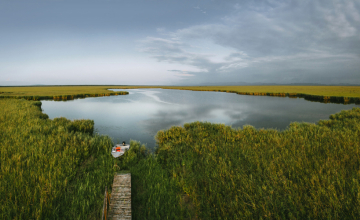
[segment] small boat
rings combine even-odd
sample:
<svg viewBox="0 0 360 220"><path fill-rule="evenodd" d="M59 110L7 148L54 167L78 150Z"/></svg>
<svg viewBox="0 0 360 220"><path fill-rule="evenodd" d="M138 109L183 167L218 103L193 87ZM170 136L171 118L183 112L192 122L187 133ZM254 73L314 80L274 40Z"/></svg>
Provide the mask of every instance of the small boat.
<svg viewBox="0 0 360 220"><path fill-rule="evenodd" d="M130 145L125 143L124 141L122 144L118 144L116 145L112 148L112 152L111 153L114 158L116 158L122 156L125 152L127 150L130 148Z"/></svg>

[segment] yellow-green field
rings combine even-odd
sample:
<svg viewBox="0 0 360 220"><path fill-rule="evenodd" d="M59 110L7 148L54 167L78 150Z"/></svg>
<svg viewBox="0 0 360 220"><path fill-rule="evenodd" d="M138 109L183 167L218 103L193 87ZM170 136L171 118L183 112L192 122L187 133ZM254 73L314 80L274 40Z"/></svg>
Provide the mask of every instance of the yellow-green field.
<svg viewBox="0 0 360 220"><path fill-rule="evenodd" d="M204 91L228 91L248 93L272 93L277 94L281 93L298 94L305 94L310 95L327 96L350 97L360 97L360 86L197 86L193 87L164 87L162 88L175 89L197 90Z"/></svg>
<svg viewBox="0 0 360 220"><path fill-rule="evenodd" d="M79 98L94 97L116 95L125 95L129 92L114 92L107 89L114 87L102 86L39 86L35 87L29 86L24 86L22 87L0 87L0 98L23 98L29 100L42 100L46 99L63 100L69 100ZM114 88L120 88L119 86Z"/></svg>
<svg viewBox="0 0 360 220"><path fill-rule="evenodd" d="M191 90L196 91L215 91L232 93L236 93L242 95L252 95L269 96L292 97L298 97L306 99L306 100L323 102L348 103L360 103L360 86L198 86L190 87L192 86L184 87L172 87L162 87L160 88L169 89Z"/></svg>
<svg viewBox="0 0 360 220"><path fill-rule="evenodd" d="M38 86L34 87L30 86L24 86L22 87L0 87L0 95L13 96L54 96L67 95L90 94L107 94L113 92L106 89L110 88L115 88L111 86L56 86ZM116 88L122 88L117 86L116 86Z"/></svg>
<svg viewBox="0 0 360 220"><path fill-rule="evenodd" d="M107 89L122 89L145 88L153 88L174 89L200 91L214 91L234 93L245 95L255 95L301 97L309 100L327 102L356 103L360 103L360 86L40 86L34 87L31 86L27 87L0 87L0 98L22 98L39 100L44 99L60 99L60 100L94 96L105 96L123 94L128 94L119 92L115 93Z"/></svg>

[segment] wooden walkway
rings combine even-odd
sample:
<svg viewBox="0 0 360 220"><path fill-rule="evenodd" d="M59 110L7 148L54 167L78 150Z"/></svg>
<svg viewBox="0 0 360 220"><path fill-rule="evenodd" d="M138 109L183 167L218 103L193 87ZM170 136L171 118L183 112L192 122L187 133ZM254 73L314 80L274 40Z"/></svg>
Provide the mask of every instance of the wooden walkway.
<svg viewBox="0 0 360 220"><path fill-rule="evenodd" d="M131 176L130 172L125 174L115 174L113 183L109 209L109 214L107 218L107 219L126 220L131 220Z"/></svg>

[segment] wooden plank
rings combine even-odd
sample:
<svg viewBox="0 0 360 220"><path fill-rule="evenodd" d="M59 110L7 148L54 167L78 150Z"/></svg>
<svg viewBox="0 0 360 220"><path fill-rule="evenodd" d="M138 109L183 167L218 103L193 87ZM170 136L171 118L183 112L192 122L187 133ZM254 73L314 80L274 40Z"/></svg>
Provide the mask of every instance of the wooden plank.
<svg viewBox="0 0 360 220"><path fill-rule="evenodd" d="M108 219L115 220L124 220L122 219L127 220L132 218L131 215L131 176L130 172L125 174L117 174L114 176L114 180L113 182L110 203L108 215Z"/></svg>

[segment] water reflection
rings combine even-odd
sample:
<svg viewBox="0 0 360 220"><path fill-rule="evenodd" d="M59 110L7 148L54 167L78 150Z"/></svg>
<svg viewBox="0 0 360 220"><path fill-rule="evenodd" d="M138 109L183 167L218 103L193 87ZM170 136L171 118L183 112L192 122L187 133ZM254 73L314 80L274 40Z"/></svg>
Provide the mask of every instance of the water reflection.
<svg viewBox="0 0 360 220"><path fill-rule="evenodd" d="M50 118L63 117L70 119L91 119L95 121L95 128L98 133L108 135L113 138L114 142L130 141L130 139L137 140L147 144L150 148L155 146L154 137L157 131L195 121L205 121L230 125L235 128L248 124L252 125L257 128L267 128L284 129L293 121L301 121L314 123L321 119L328 119L329 115L345 109L351 109L355 104L348 105L328 103L310 102L303 99L297 99L285 97L250 96L228 93L154 89L128 89L129 95L91 98L81 99L64 102L42 101L42 107L44 111Z"/></svg>

